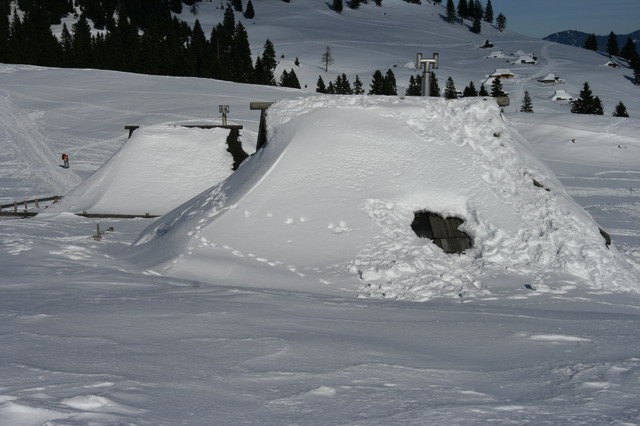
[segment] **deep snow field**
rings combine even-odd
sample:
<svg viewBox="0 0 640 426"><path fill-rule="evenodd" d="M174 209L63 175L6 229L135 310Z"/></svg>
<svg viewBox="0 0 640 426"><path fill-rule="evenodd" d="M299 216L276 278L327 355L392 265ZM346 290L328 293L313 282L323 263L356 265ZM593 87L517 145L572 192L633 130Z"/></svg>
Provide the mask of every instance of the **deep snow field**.
<svg viewBox="0 0 640 426"><path fill-rule="evenodd" d="M370 5L335 18L330 10L302 0L288 4L277 2L266 12L256 1L256 23L248 28L256 55L267 36L274 42L284 70L299 56L302 66L296 72L307 91L186 78L159 77L90 70L67 70L0 64L0 204L54 194L66 197L33 219L0 219L0 425L151 424L155 425L320 424L640 424L640 96L640 90L625 78L631 71L604 67L606 56L487 28L477 37L462 26L442 23L436 6L387 1L382 9ZM483 81L494 68L510 67L518 77L505 85L513 100L503 113L490 101L455 101L367 97L311 97L320 68L320 54L328 43L337 61L326 82L341 72L360 76L367 86L373 70L394 67L399 86L417 71L409 68L416 52L441 52L440 85L451 75L456 82ZM232 173L223 131L179 128L179 124L219 122L218 104L230 104L230 121L243 125L242 144L250 154L255 146L260 112L248 110L250 101L278 101L269 112L269 144ZM446 255L427 240L417 238L409 227L414 210L427 209L466 218L465 229L474 236L474 248L462 255ZM549 101L554 90L535 81L552 71L567 81L561 87L576 95L586 80L605 103L605 117L568 114L568 105ZM533 52L541 59L538 65L507 65L476 46L489 37L499 50ZM117 213L157 211L161 219L88 219L72 214L80 211ZM525 89L533 95L535 114L517 113ZM611 118L612 107L622 99L632 118ZM199 20L218 19L214 3L202 4ZM70 153L71 169L59 168L61 152ZM609 232L614 243L607 249L597 227ZM123 125L142 125L128 141ZM95 241L96 223L107 232ZM549 191L532 185L532 179L542 182Z"/></svg>

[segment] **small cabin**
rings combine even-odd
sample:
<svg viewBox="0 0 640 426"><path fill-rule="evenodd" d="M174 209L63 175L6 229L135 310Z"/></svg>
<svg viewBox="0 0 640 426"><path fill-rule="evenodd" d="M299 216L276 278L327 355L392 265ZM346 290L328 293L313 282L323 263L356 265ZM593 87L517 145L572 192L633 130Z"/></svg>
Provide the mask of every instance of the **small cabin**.
<svg viewBox="0 0 640 426"><path fill-rule="evenodd" d="M545 84L559 84L564 83L564 80L560 79L557 75L553 73L548 73L544 78L536 80L539 82Z"/></svg>
<svg viewBox="0 0 640 426"><path fill-rule="evenodd" d="M553 96L552 97L552 101L572 101L574 98L564 90L556 90Z"/></svg>
<svg viewBox="0 0 640 426"><path fill-rule="evenodd" d="M492 80L496 78L496 77L502 79L500 80L507 79L513 79L515 78L515 74L509 69L504 68L506 69L496 69L493 74L490 75L490 80Z"/></svg>

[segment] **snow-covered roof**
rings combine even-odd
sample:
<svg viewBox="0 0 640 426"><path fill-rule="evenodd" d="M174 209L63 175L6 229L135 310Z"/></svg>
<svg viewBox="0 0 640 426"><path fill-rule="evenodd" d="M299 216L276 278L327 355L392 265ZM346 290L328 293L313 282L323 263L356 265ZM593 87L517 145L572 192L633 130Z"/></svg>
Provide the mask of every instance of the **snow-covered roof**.
<svg viewBox="0 0 640 426"><path fill-rule="evenodd" d="M165 124L142 127L134 131L131 137L106 163L84 182L67 194L61 202L53 206L49 211L63 211L107 214L162 215L232 174L233 159L227 148L226 140L230 130L218 128L210 129L188 128Z"/></svg>
<svg viewBox="0 0 640 426"><path fill-rule="evenodd" d="M560 90L556 90L553 95L551 99L554 101L563 100L573 100L573 96L569 94L569 93L562 89Z"/></svg>
<svg viewBox="0 0 640 426"><path fill-rule="evenodd" d="M491 77L514 77L515 75L510 69L506 68L497 68L491 75Z"/></svg>

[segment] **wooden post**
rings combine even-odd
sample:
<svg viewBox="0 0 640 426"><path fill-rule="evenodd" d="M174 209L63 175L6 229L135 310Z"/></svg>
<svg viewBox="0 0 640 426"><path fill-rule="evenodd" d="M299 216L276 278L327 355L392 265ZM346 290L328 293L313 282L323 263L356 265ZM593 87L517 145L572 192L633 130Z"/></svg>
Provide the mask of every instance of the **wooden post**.
<svg viewBox="0 0 640 426"><path fill-rule="evenodd" d="M95 234L94 238L96 241L100 241L101 240L101 236L99 223L97 223L96 226L96 236Z"/></svg>
<svg viewBox="0 0 640 426"><path fill-rule="evenodd" d="M18 211L17 208L17 204L18 203L14 202L14 212L16 215Z"/></svg>
<svg viewBox="0 0 640 426"><path fill-rule="evenodd" d="M35 208L39 209L37 208L39 208L39 204L38 199L36 199L34 200L35 206Z"/></svg>

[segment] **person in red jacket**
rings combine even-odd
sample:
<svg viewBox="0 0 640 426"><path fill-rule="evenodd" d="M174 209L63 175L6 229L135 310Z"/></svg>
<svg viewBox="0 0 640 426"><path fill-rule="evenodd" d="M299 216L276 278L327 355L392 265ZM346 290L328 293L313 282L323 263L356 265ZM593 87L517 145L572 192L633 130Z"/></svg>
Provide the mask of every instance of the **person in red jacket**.
<svg viewBox="0 0 640 426"><path fill-rule="evenodd" d="M62 158L64 165L63 167L65 168L69 168L69 158L68 154L64 153L62 154Z"/></svg>

